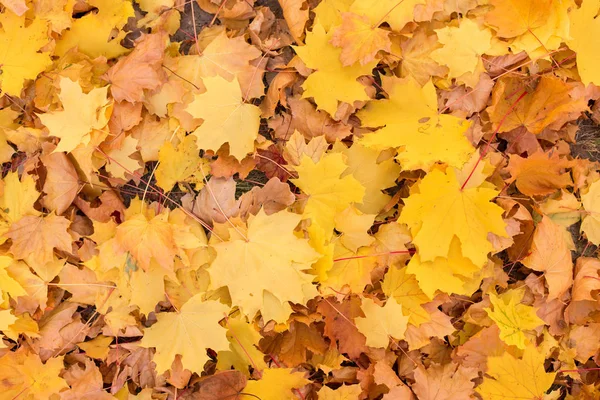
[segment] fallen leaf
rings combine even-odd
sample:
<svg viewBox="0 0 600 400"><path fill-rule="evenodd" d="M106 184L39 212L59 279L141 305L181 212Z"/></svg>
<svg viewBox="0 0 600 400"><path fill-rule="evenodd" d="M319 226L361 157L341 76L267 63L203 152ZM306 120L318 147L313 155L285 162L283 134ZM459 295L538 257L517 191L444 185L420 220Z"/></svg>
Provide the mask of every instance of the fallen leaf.
<svg viewBox="0 0 600 400"><path fill-rule="evenodd" d="M583 98L574 98L572 93L573 85L569 85L557 77L542 76L534 91L528 91L523 83L517 78L503 78L498 81L492 93L492 104L487 110L495 129L501 132L507 132L519 127L524 126L530 133L539 134L547 127L558 129L566 122L587 109L587 105ZM513 104L522 93L526 93L518 104ZM510 108L514 106L514 112L509 113Z"/></svg>
<svg viewBox="0 0 600 400"><path fill-rule="evenodd" d="M551 0L492 0L491 3L493 9L485 15L485 21L496 30L498 36L504 38L510 38L518 36L541 26L545 24L548 20Z"/></svg>
<svg viewBox="0 0 600 400"><path fill-rule="evenodd" d="M106 111L110 103L107 99L108 87L96 88L85 94L79 84L67 78L60 78L60 85L61 90L59 97L63 106L63 110L38 115L41 121L48 129L50 135L60 138L60 142L56 148L55 152L70 152L81 144L88 145L91 139L91 132L95 129L102 129L107 125L109 116Z"/></svg>
<svg viewBox="0 0 600 400"><path fill-rule="evenodd" d="M43 188L45 195L43 199L44 206L50 210L62 215L71 204L79 192L80 188L80 182L75 168L65 153L53 153L40 158L47 171L46 177Z"/></svg>
<svg viewBox="0 0 600 400"><path fill-rule="evenodd" d="M10 249L11 253L18 259L30 259L38 265L42 266L54 260L53 254L55 249L69 253L73 250L71 244L72 240L67 230L70 225L70 221L63 217L52 214L46 216L25 216L12 224L6 235L12 242Z"/></svg>
<svg viewBox="0 0 600 400"><path fill-rule="evenodd" d="M296 169L300 177L291 181L309 196L304 212L305 217L312 219L314 223L322 227L326 233L333 230L335 215L352 203L361 203L365 191L363 186L352 176L339 177L347 167L341 154L333 154L324 157L316 163L305 155Z"/></svg>
<svg viewBox="0 0 600 400"><path fill-rule="evenodd" d="M283 11L283 15L293 37L297 44L301 44L306 24L309 18L309 8L306 0L278 0L279 4Z"/></svg>
<svg viewBox="0 0 600 400"><path fill-rule="evenodd" d="M0 386L5 397L10 398L23 397L24 399L45 398L50 398L69 386L59 375L63 368L63 357L56 357L48 360L44 365L37 354L22 352L16 353L12 352L5 355L0 359L0 373L3 377Z"/></svg>
<svg viewBox="0 0 600 400"><path fill-rule="evenodd" d="M61 56L68 52L71 48L76 47L82 52L93 58L103 56L109 59L125 54L128 50L120 44L126 34L122 29L129 18L134 16L134 10L131 2L124 0L90 0L89 5L98 9L98 13L89 13L73 21L69 31L65 32L57 42L56 47L56 53ZM115 35L111 35L114 28L119 32Z"/></svg>
<svg viewBox="0 0 600 400"><path fill-rule="evenodd" d="M558 189L564 188L573 184L569 172L562 172L571 165L566 159L561 159L557 153L551 154L546 154L542 152L537 152L524 159L517 155L511 155L507 171L511 173L511 178L507 182L516 182L516 185L520 192L529 196L538 196L552 194Z"/></svg>
<svg viewBox="0 0 600 400"><path fill-rule="evenodd" d="M245 104L237 78L230 82L223 78L217 77L202 79L206 89L204 93L195 95L194 100L185 109L195 118L202 118L204 121L201 126L194 131L193 135L197 137L197 144L200 149L204 149L217 151L224 143L229 143L230 154L240 160L254 150L254 141L258 134L260 119L260 109L252 104Z"/></svg>
<svg viewBox="0 0 600 400"><path fill-rule="evenodd" d="M243 374L235 370L233 371L227 371L219 372L213 375L203 377L200 383L199 390L195 393L198 400L225 400L231 398L235 398L240 396L247 382Z"/></svg>
<svg viewBox="0 0 600 400"><path fill-rule="evenodd" d="M341 50L329 43L333 37L333 31L328 32L319 24L313 26L313 30L306 35L306 45L293 48L308 68L316 70L307 79L302 86L304 90L303 98L313 97L318 108L328 112L331 116L335 115L338 108L338 102L343 102L351 104L355 101L365 101L369 99L365 91L365 87L356 80L361 76L370 74L376 62L371 62L364 65L357 64L345 67L340 60Z"/></svg>
<svg viewBox="0 0 600 400"><path fill-rule="evenodd" d="M366 298L363 299L361 307L366 317L358 317L355 322L359 331L365 335L367 346L376 347L387 348L390 340L399 339L403 339L407 327L408 317L402 316L402 307L393 297L388 299L386 303L383 307L376 304L373 300Z"/></svg>
<svg viewBox="0 0 600 400"><path fill-rule="evenodd" d="M294 236L293 231L300 221L302 216L283 211L268 216L261 210L256 216L252 216L248 219L247 230L242 234L238 229L231 228L232 239L212 245L218 254L208 270L212 284L216 289L227 285L233 304L241 308L245 314L252 318L260 310L264 310L264 296L267 291L284 305L288 302L303 303L313 276L304 272L317 258L317 253L309 246L307 241Z"/></svg>
<svg viewBox="0 0 600 400"><path fill-rule="evenodd" d="M431 53L431 58L441 65L446 65L449 69L449 77L456 78L468 73L474 73L481 56L492 48L491 44L492 34L490 30L485 28L481 29L476 22L466 18L460 22L458 27L449 26L435 31L443 48L435 50ZM465 41L469 43L469 46L464 46Z"/></svg>
<svg viewBox="0 0 600 400"><path fill-rule="evenodd" d="M230 308L223 304L213 300L203 301L201 295L196 295L186 302L178 312L161 313L157 314L157 322L151 327L147 329L139 346L157 348L153 360L156 364L157 371L161 373L169 369L177 354L181 356L183 367L193 372L201 373L205 363L208 359L205 348L211 348L217 351L227 349L228 343L225 334L225 329L217 323L226 316Z"/></svg>
<svg viewBox="0 0 600 400"><path fill-rule="evenodd" d="M565 239L564 228L551 221L549 218L544 216L541 222L537 224L529 254L522 262L527 267L537 271L543 272L548 286L548 298L549 300L561 297L571 286L573 282L573 265L569 248Z"/></svg>
<svg viewBox="0 0 600 400"><path fill-rule="evenodd" d="M375 100L368 103L366 107L357 113L364 126L376 127L385 126L375 132L364 136L359 142L362 145L373 149L382 150L392 147L401 147L397 159L404 170L419 169L429 171L436 162L445 162L454 167L461 168L469 158L474 149L464 135L470 123L449 115L438 115L435 89L430 80L423 88L412 79L404 80L393 78L389 78L384 81L384 88L389 95L389 99Z"/></svg>
<svg viewBox="0 0 600 400"><path fill-rule="evenodd" d="M494 321L500 330L499 338L509 345L514 345L521 349L526 349L527 346L531 344L525 335L525 331L534 329L545 323L537 316L534 308L520 303L524 292L517 290L512 290L502 294L500 297L490 293L490 299L493 309L489 308L484 309L487 313L490 319Z"/></svg>
<svg viewBox="0 0 600 400"><path fill-rule="evenodd" d="M522 358L516 358L507 352L500 356L489 357L487 375L490 377L485 377L482 384L477 387L476 391L481 395L484 400L514 399L533 398L543 398L546 392L550 387L554 381L556 373L546 373L544 369L544 355L535 348L529 345L525 350Z"/></svg>
<svg viewBox="0 0 600 400"><path fill-rule="evenodd" d="M427 369L420 367L415 369L415 383L413 390L419 399L428 400L456 400L472 398L474 385L475 384L471 381L477 377L477 370L473 368L465 368L453 363L442 365L432 364Z"/></svg>
<svg viewBox="0 0 600 400"><path fill-rule="evenodd" d="M380 51L391 52L391 42L389 38L389 31L372 26L368 17L364 15L359 15L352 13L342 13L342 25L334 30L333 36L330 42L335 46L343 48L339 58L344 66L350 66L358 62L362 65L364 65L374 60L377 53Z"/></svg>
<svg viewBox="0 0 600 400"><path fill-rule="evenodd" d="M106 80L111 84L110 89L113 97L117 102L126 101L132 103L139 102L144 99L144 90L154 90L167 80L167 76L162 66L167 39L167 35L164 32L155 34L146 35L140 38L133 51L125 57L120 59L116 64L109 69L105 75Z"/></svg>
<svg viewBox="0 0 600 400"><path fill-rule="evenodd" d="M432 261L437 257L446 257L449 251L451 241L455 236L460 240L462 254L477 265L483 265L487 259L487 255L492 249L491 243L487 239L488 233L493 233L506 238L505 225L501 217L503 210L491 202L498 192L485 187L475 187L461 190L461 186L457 180L455 170L448 168L445 173L438 170L431 171L418 185L419 191L404 199L405 205L398 221L408 225L413 235L413 242L417 247L422 261ZM445 222L440 226L441 221Z"/></svg>
<svg viewBox="0 0 600 400"><path fill-rule="evenodd" d="M304 378L302 372L294 372L288 368L278 368L276 369L267 369L264 371L261 379L256 381L248 381L243 391L245 396L256 396L263 400L294 400L296 396L292 391L310 383L310 381Z"/></svg>
<svg viewBox="0 0 600 400"><path fill-rule="evenodd" d="M4 49L0 62L2 75L0 79L0 84L3 92L15 96L19 96L26 80L34 79L52 63L49 52L37 52L48 43L49 39L46 34L47 22L36 18L26 27L26 19L24 15L19 16L12 12L5 12L0 15L0 22L2 29L0 36L0 47ZM1 2L6 6L6 1Z"/></svg>

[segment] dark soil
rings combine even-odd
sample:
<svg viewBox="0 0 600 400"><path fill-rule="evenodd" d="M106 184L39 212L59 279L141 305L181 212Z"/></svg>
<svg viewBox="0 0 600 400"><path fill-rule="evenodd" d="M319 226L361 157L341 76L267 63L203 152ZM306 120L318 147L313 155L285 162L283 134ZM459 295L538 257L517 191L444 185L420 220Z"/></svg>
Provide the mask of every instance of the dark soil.
<svg viewBox="0 0 600 400"><path fill-rule="evenodd" d="M172 41L176 41L181 42L188 47L183 46L183 53L186 53L192 43L194 35L194 21L195 19L196 31L198 34L201 30L201 29L210 24L214 17L214 14L211 14L201 9L195 1L191 2L187 2L185 6L184 11L181 15L180 28L172 37ZM257 0L255 4L258 6L264 6L270 8L276 18L283 19L283 11L279 4L278 0ZM216 19L215 24L219 24L220 23L218 19ZM192 6L193 8L193 19L192 16Z"/></svg>
<svg viewBox="0 0 600 400"><path fill-rule="evenodd" d="M571 151L574 158L583 158L592 161L600 161L600 126L590 119L583 119L579 124L579 130L576 137L576 143L571 145Z"/></svg>

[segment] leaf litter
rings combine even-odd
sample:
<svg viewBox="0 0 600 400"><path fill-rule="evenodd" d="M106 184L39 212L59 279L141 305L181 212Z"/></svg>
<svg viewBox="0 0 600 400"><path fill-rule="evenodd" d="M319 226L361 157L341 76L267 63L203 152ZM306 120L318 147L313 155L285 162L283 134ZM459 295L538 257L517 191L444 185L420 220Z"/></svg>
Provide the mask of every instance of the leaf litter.
<svg viewBox="0 0 600 400"><path fill-rule="evenodd" d="M597 67L600 1L499 0L459 2L440 0L86 0L0 0L0 161L3 167L0 183L0 399L262 399L385 399L594 399L599 397L600 293L600 172L598 139L600 78Z"/></svg>

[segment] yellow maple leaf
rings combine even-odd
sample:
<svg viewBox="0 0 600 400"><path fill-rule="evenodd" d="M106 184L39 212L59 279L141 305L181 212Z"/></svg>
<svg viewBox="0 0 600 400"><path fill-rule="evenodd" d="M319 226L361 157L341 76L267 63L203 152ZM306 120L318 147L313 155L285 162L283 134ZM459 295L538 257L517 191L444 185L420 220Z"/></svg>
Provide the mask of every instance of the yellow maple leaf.
<svg viewBox="0 0 600 400"><path fill-rule="evenodd" d="M405 24L413 20L414 7L419 4L424 4L426 0L406 0L402 1L394 0L355 0L350 9L351 12L360 15L364 15L368 17L372 25L378 26L383 22L387 22L394 31L399 31L403 28Z"/></svg>
<svg viewBox="0 0 600 400"><path fill-rule="evenodd" d="M108 327L107 333L112 332L117 333L130 327L136 325L136 318L130 314L134 310L130 307L125 299L121 297L111 296L106 304L104 309L98 312L105 313L104 318ZM112 311L106 311L110 309Z"/></svg>
<svg viewBox="0 0 600 400"><path fill-rule="evenodd" d="M159 151L159 163L156 169L156 175L157 185L166 192L170 191L179 182L186 182L196 173L202 168L205 177L209 174L208 163L199 156L199 151L196 144L196 137L191 135L186 137L175 147L169 140L164 144Z"/></svg>
<svg viewBox="0 0 600 400"><path fill-rule="evenodd" d="M26 313L21 315L12 323L8 327L8 329L4 329L3 332L7 337L15 341L15 342L19 340L19 335L24 334L31 338L36 338L40 337L39 332L39 328L38 323L28 314ZM7 317L11 320L13 318Z"/></svg>
<svg viewBox="0 0 600 400"><path fill-rule="evenodd" d="M206 88L204 93L196 94L194 99L185 109L195 118L202 118L204 121L201 126L194 131L193 135L197 137L197 146L201 149L208 149L216 151L225 143L229 143L230 154L241 161L248 153L254 152L254 141L257 137L260 123L260 109L252 104L245 104L242 95L238 80L234 79L230 82L220 76L212 78L204 78L203 82Z"/></svg>
<svg viewBox="0 0 600 400"><path fill-rule="evenodd" d="M582 82L587 86L589 83L600 84L600 73L597 67L600 62L600 53L596 42L589 39L600 34L600 21L596 16L600 7L600 0L587 0L582 3L580 8L572 10L569 15L570 19L570 28L569 32L571 40L567 41L569 48L576 52L577 68Z"/></svg>
<svg viewBox="0 0 600 400"><path fill-rule="evenodd" d="M48 43L49 39L47 32L48 26L46 22L37 18L26 26L26 15L18 16L11 12L2 12L0 16L0 23L3 27L0 35L0 84L3 92L16 97L20 96L25 80L30 79L35 79L39 73L45 70L52 62L49 52L37 52Z"/></svg>
<svg viewBox="0 0 600 400"><path fill-rule="evenodd" d="M157 304L165 299L165 275L167 275L167 271L155 262L151 262L150 268L146 271L141 268L130 272L128 281L130 290L129 297L129 305L138 307L141 313L148 315L155 310Z"/></svg>
<svg viewBox="0 0 600 400"><path fill-rule="evenodd" d="M267 216L262 208L257 215L249 217L247 231L242 238L238 228L230 230L232 239L212 245L218 254L208 269L213 287L219 288L227 285L234 306L239 306L245 314L252 318L260 310L264 310L265 292L268 292L283 304L288 302L303 303L313 296L306 297L308 293L316 294L311 284L313 276L304 272L318 258L318 254L310 246L307 240L296 237L293 232L302 217L284 210Z"/></svg>
<svg viewBox="0 0 600 400"><path fill-rule="evenodd" d="M217 354L217 370L225 371L230 370L232 366L237 370L243 372L246 376L250 376L249 366L252 366L255 371L261 371L267 368L264 358L264 354L258 350L259 346L260 335L254 328L252 324L247 322L242 318L229 318L227 321L227 338L229 342L229 350L221 351Z"/></svg>
<svg viewBox="0 0 600 400"><path fill-rule="evenodd" d="M529 29L521 35L513 39L510 44L511 50L516 54L521 51L526 51L531 59L538 58L546 58L550 51L558 49L562 43L565 43L572 39L572 31L569 11L574 8L572 0L564 1L550 1L550 6L546 0L545 8L549 8L549 13L542 25L535 26ZM545 10L539 14L546 14Z"/></svg>
<svg viewBox="0 0 600 400"><path fill-rule="evenodd" d="M399 176L401 168L392 157L379 161L381 150L368 148L356 142L354 142L350 148L340 147L339 142L334 145L334 151L338 151L346 156L346 164L349 166L341 176L351 175L365 187L365 194L361 204L355 204L356 208L366 214L377 214L390 201L391 197L383 192L382 190L395 186L395 181Z"/></svg>
<svg viewBox="0 0 600 400"><path fill-rule="evenodd" d="M342 25L336 28L333 32L331 43L336 46L343 48L339 58L344 66L349 66L357 62L364 65L374 60L376 55L380 51L391 52L391 41L389 37L389 31L372 26L368 17L363 15L359 15L352 13L342 13Z"/></svg>
<svg viewBox="0 0 600 400"><path fill-rule="evenodd" d="M31 215L36 216L40 214L39 211L35 210L34 205L40 195L36 188L36 184L32 175L24 174L20 180L17 172L9 172L3 179L4 184L3 193L0 197L0 208L3 213L3 217L10 223L15 222L25 215Z"/></svg>
<svg viewBox="0 0 600 400"><path fill-rule="evenodd" d="M526 338L526 331L534 329L545 323L536 314L535 308L521 303L525 291L515 289L506 292L499 296L492 293L489 297L493 308L484 308L488 315L496 324L500 330L500 339L509 345L514 345L521 349L525 349L531 345L530 338Z"/></svg>
<svg viewBox="0 0 600 400"><path fill-rule="evenodd" d="M75 0L34 0L34 8L37 17L48 21L53 32L60 33L71 26L73 20L72 15L74 6L76 2Z"/></svg>
<svg viewBox="0 0 600 400"><path fill-rule="evenodd" d="M363 75L369 75L376 64L375 60L364 65L356 64L345 67L340 60L342 49L334 47L330 42L333 36L333 31L326 32L322 25L313 25L313 30L306 35L306 45L292 47L307 67L315 70L306 80L301 87L304 89L303 98L313 97L319 109L327 111L330 115L334 116L338 107L338 101L351 104L355 101L365 101L369 99L362 84L358 82L357 78Z"/></svg>
<svg viewBox="0 0 600 400"><path fill-rule="evenodd" d="M115 237L116 243L122 250L130 253L140 267L144 270L149 270L151 261L153 258L164 268L168 270L173 268L176 249L174 238L173 228L167 219L168 217L166 213L162 213L155 216L148 216L144 214L135 214L117 227Z"/></svg>
<svg viewBox="0 0 600 400"><path fill-rule="evenodd" d="M324 230L319 226L315 224L311 224L307 229L309 237L309 242L312 248L318 252L320 256L318 260L313 264L310 273L316 275L315 281L322 282L326 280L328 276L328 272L332 269L335 244L330 242L331 234L326 234Z"/></svg>
<svg viewBox="0 0 600 400"><path fill-rule="evenodd" d="M318 392L318 400L354 400L359 398L361 393L362 393L362 389L360 385L344 385L334 390L324 385Z"/></svg>
<svg viewBox="0 0 600 400"><path fill-rule="evenodd" d="M459 239L455 235L451 242L447 256L439 256L430 261L423 261L418 253L412 257L407 267L407 272L414 275L418 282L421 289L428 297L433 298L438 290L449 294L470 295L477 290L481 281L481 277L479 273L482 269L482 265L475 265L470 259L463 256Z"/></svg>
<svg viewBox="0 0 600 400"><path fill-rule="evenodd" d="M474 150L464 134L470 125L467 121L450 115L438 115L436 91L430 80L423 88L412 79L401 79L393 77L384 79L384 88L389 95L388 99L370 101L366 107L357 113L364 126L375 127L384 126L375 132L364 136L358 142L367 147L380 150L392 147L400 147L397 159L405 170L421 169L428 171L435 162L444 162L458 168L462 167Z"/></svg>
<svg viewBox="0 0 600 400"><path fill-rule="evenodd" d="M434 50L431 54L430 57L441 65L446 65L449 69L448 77L453 78L461 77L463 74L475 72L480 56L491 48L492 33L488 28L481 29L476 22L466 18L462 18L459 27L448 26L437 30L436 31L440 43L444 45L441 49Z"/></svg>
<svg viewBox="0 0 600 400"><path fill-rule="evenodd" d="M335 214L342 211L352 203L361 203L365 193L364 187L351 175L340 177L347 167L341 153L325 154L317 163L304 154L300 164L296 168L299 178L290 180L309 197L304 210L304 217L311 219L312 223L319 225L324 231L326 235L333 231Z"/></svg>
<svg viewBox="0 0 600 400"><path fill-rule="evenodd" d="M61 139L55 151L59 152L63 151L70 152L80 144L86 145L90 143L92 130L104 128L108 124L110 102L107 98L107 87L93 89L87 94L83 93L81 86L68 78L60 77L60 91L59 97L63 106L63 110L38 115L43 125L47 127L50 135Z"/></svg>
<svg viewBox="0 0 600 400"><path fill-rule="evenodd" d="M315 16L314 25L320 24L327 32L332 28L341 24L342 20L341 16L343 12L347 12L354 1L355 0L322 0L314 10Z"/></svg>
<svg viewBox="0 0 600 400"><path fill-rule="evenodd" d="M9 327L14 324L17 320L17 317L13 315L10 309L6 310L1 310L0 313L0 331L4 333L5 332L9 332ZM7 348L7 346L3 343L5 342L0 342L0 348ZM1 272L0 275L0 279L2 279L1 276Z"/></svg>
<svg viewBox="0 0 600 400"><path fill-rule="evenodd" d="M487 362L487 371L482 384L475 389L481 395L484 400L529 399L541 399L545 397L546 391L550 388L554 381L556 373L546 373L544 365L545 361L544 353L539 351L532 345L526 347L523 355L521 359L516 358L508 352L505 352L499 356L488 357Z"/></svg>
<svg viewBox="0 0 600 400"><path fill-rule="evenodd" d="M47 216L35 216L27 215L12 224L6 236L12 240L12 244L10 248L11 253L18 259L28 259L41 267L54 259L53 253L55 248L69 253L73 250L71 245L72 239L67 230L70 225L70 221L64 217L51 214Z"/></svg>
<svg viewBox="0 0 600 400"><path fill-rule="evenodd" d="M0 359L0 375L3 379L0 382L0 389L3 398L10 399L21 399L25 400L46 399L52 398L64 389L68 388L67 383L59 375L63 369L63 357L50 358L46 363L42 363L39 356L32 353L16 352L9 352Z"/></svg>
<svg viewBox="0 0 600 400"><path fill-rule="evenodd" d="M450 250L450 244L455 236L459 239L462 255L472 261L475 265L482 266L487 260L487 254L493 250L493 245L487 240L488 232L507 238L505 224L502 218L503 209L490 201L498 194L497 190L486 187L485 183L481 186L461 189L461 185L457 179L455 169L447 168L445 173L439 170L433 170L418 183L418 193L414 193L404 200L405 204L398 221L408 225L413 236L413 243L417 246L421 261L434 261L436 257L446 257Z"/></svg>
<svg viewBox="0 0 600 400"><path fill-rule="evenodd" d="M85 351L86 355L98 359L105 360L110 350L109 346L113 342L114 338L109 336L98 335L98 336L91 340L77 344L78 347Z"/></svg>
<svg viewBox="0 0 600 400"><path fill-rule="evenodd" d="M540 210L542 214L548 216L552 221L565 228L568 228L582 218L582 214L585 220L585 215L581 210L582 203L577 198L574 194L563 189L558 194L547 199L544 202L540 204ZM585 195L581 195L582 199Z"/></svg>
<svg viewBox="0 0 600 400"><path fill-rule="evenodd" d="M310 364L320 369L327 374L334 370L339 369L342 363L347 360L345 356L339 353L337 346L330 346L327 350L323 355L314 352L310 362L309 360Z"/></svg>
<svg viewBox="0 0 600 400"><path fill-rule="evenodd" d="M233 38L229 38L224 30L220 34L213 39L204 49L199 57L196 56L194 60L197 64L198 72L203 78L208 77L220 76L228 81L232 81L237 76L240 81L240 74L248 70L253 71L257 67L249 65L251 61L261 56L261 52L258 48L247 43L244 37L240 36Z"/></svg>
<svg viewBox="0 0 600 400"><path fill-rule="evenodd" d="M360 248L357 252L353 252L342 245L339 240L334 242L333 256L335 261L330 258L331 264L324 264L329 269L319 271L320 275L319 282L323 289L329 288L335 291L350 291L354 293L362 293L366 285L371 284L371 273L377 265L377 258L370 256L372 252L371 248L367 247Z"/></svg>
<svg viewBox="0 0 600 400"><path fill-rule="evenodd" d="M27 295L27 293L18 281L11 277L6 269L16 261L11 256L0 256L0 296L5 300L5 294L8 294L15 299L19 296Z"/></svg>
<svg viewBox="0 0 600 400"><path fill-rule="evenodd" d="M186 302L178 312L162 313L157 314L157 322L145 331L140 346L157 348L153 360L156 364L158 374L170 369L176 355L180 355L183 367L199 374L203 371L204 365L208 358L205 349L210 348L216 351L226 350L229 346L225 335L226 329L219 325L219 321L228 315L229 307L219 302L211 300L203 301L202 294L197 294Z"/></svg>
<svg viewBox="0 0 600 400"><path fill-rule="evenodd" d="M12 146L8 145L7 138L9 132L13 132L20 127L18 124L14 122L16 118L21 114L9 108L5 108L0 111L0 162L4 163L10 161L15 151Z"/></svg>
<svg viewBox="0 0 600 400"><path fill-rule="evenodd" d="M366 344L372 347L387 348L390 340L390 338L399 340L404 339L404 335L406 331L409 318L403 315L402 306L392 297L387 300L385 306L380 306L372 300L368 298L363 298L361 308L366 317L355 318L355 324L358 329L366 338Z"/></svg>
<svg viewBox="0 0 600 400"><path fill-rule="evenodd" d="M243 391L243 397L248 397L259 398L262 400L296 400L296 394L291 390L299 388L310 383L309 380L303 377L304 373L300 372L295 372L290 368L278 368L276 369L267 369L263 371L261 379L256 381L249 381Z"/></svg>
<svg viewBox="0 0 600 400"><path fill-rule="evenodd" d="M336 230L343 234L338 238L344 246L350 250L356 252L359 247L368 246L372 244L376 239L366 232L372 227L376 215L372 214L364 214L358 210L355 206L352 205L336 215L335 222Z"/></svg>
<svg viewBox="0 0 600 400"><path fill-rule="evenodd" d="M414 275L407 272L407 267L397 268L392 265L385 275L381 286L383 291L387 297L393 297L402 307L403 314L409 317L409 323L413 325L418 326L423 323L431 320L431 315L421 306L431 300L421 289Z"/></svg>
<svg viewBox="0 0 600 400"><path fill-rule="evenodd" d="M120 44L127 32L121 31L129 18L134 16L134 10L131 1L125 0L89 0L87 4L98 9L98 13L89 13L78 19L74 19L70 30L63 34L56 44L56 54L62 56L73 47L77 47L79 51L93 58L103 56L109 59L123 55L129 51ZM118 33L116 36L111 33L116 29Z"/></svg>
<svg viewBox="0 0 600 400"><path fill-rule="evenodd" d="M552 0L491 0L490 3L493 7L490 11L485 14L485 21L496 30L497 37L508 38L513 38L540 27L547 23L550 12Z"/></svg>
<svg viewBox="0 0 600 400"><path fill-rule="evenodd" d="M119 141L118 145L104 152L108 161L105 167L106 171L110 173L114 178L128 179L127 176L135 175L135 172L141 167L138 159L134 158L137 152L138 140L128 135L123 137Z"/></svg>

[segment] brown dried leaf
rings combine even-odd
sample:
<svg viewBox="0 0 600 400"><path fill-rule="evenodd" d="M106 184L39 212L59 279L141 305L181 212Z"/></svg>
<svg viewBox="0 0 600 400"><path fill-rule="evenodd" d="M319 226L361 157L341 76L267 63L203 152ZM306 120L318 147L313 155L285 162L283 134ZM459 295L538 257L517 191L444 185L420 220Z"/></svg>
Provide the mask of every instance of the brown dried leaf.
<svg viewBox="0 0 600 400"><path fill-rule="evenodd" d="M526 158L523 158L517 155L511 155L508 167L505 169L511 174L511 178L507 180L508 184L516 181L516 185L520 192L529 196L539 196L551 194L558 190L573 184L569 173L563 171L570 166L569 161L564 158L559 158L558 153L550 154L538 152Z"/></svg>
<svg viewBox="0 0 600 400"><path fill-rule="evenodd" d="M144 90L155 90L167 80L167 76L162 67L163 58L168 38L167 32L158 32L160 33L146 35L139 39L133 51L127 56L121 59L106 73L105 77L111 84L110 88L113 98L117 101L140 102L144 100Z"/></svg>
<svg viewBox="0 0 600 400"><path fill-rule="evenodd" d="M548 300L559 298L567 291L569 290L573 282L573 264L571 258L571 252L568 247L565 237L565 229L555 223L548 217L544 216L542 220L537 226L533 238L533 243L530 250L530 255L522 261L524 265L536 271L544 272L549 291L548 296Z"/></svg>
<svg viewBox="0 0 600 400"><path fill-rule="evenodd" d="M200 380L200 385L198 390L195 394L195 400L229 400L238 399L246 385L246 378L240 371L227 371L223 372L219 372L211 376L207 376Z"/></svg>
<svg viewBox="0 0 600 400"><path fill-rule="evenodd" d="M6 235L13 241L10 250L15 257L19 259L29 259L38 265L42 266L54 259L53 252L55 248L67 252L72 251L71 242L71 237L67 230L71 222L63 217L53 214L46 216L24 216L18 221L12 224Z"/></svg>
<svg viewBox="0 0 600 400"><path fill-rule="evenodd" d="M244 193L239 200L240 217L245 218L250 214L256 215L262 206L267 216L291 206L295 202L296 198L290 189L289 185L281 182L278 178L272 178L262 187L254 186L250 192Z"/></svg>
<svg viewBox="0 0 600 400"><path fill-rule="evenodd" d="M297 130L304 135L307 141L314 137L324 135L328 142L333 142L339 139L343 139L351 134L351 127L341 122L337 122L332 119L327 112L318 110L307 100L296 97L288 98L288 104L291 110L291 114L284 114L281 116L277 116L269 121L269 127L275 131L274 136L279 139L286 140Z"/></svg>
<svg viewBox="0 0 600 400"><path fill-rule="evenodd" d="M43 190L46 194L43 198L43 206L61 215L71 204L77 195L80 188L79 179L75 168L65 153L61 152L55 153L39 157L46 168L46 178L44 183Z"/></svg>
<svg viewBox="0 0 600 400"><path fill-rule="evenodd" d="M348 298L341 304L332 298L325 298L318 303L317 310L324 316L325 322L325 327L324 334L333 341L338 341L340 353L347 353L350 358L357 359L362 352L368 351L365 336L359 332L354 322L355 317L364 317L361 307L360 297L353 296Z"/></svg>
<svg viewBox="0 0 600 400"><path fill-rule="evenodd" d="M415 383L413 386L413 390L417 395L420 400L460 400L472 398L473 394L474 383L471 380L477 377L478 373L477 369L471 368L465 368L458 365L450 363L445 365L432 364L427 369L420 367L415 370Z"/></svg>
<svg viewBox="0 0 600 400"><path fill-rule="evenodd" d="M198 195L193 203L192 212L197 215L206 222L225 223L227 219L238 215L239 211L240 201L235 199L236 182L232 179L215 178L211 178Z"/></svg>

